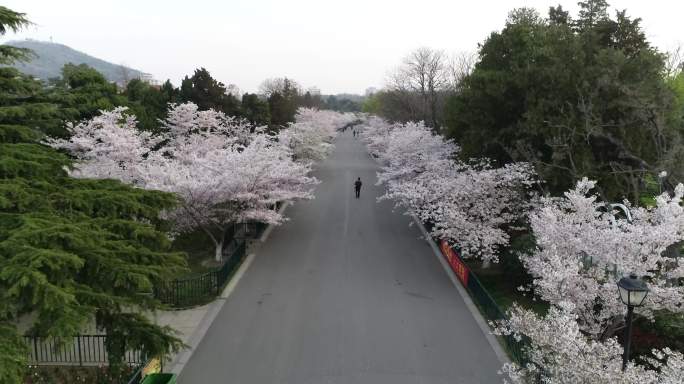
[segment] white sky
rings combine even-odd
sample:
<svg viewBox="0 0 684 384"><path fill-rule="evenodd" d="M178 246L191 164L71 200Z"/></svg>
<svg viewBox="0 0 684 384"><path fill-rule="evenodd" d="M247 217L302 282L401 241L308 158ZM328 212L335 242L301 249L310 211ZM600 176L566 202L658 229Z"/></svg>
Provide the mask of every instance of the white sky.
<svg viewBox="0 0 684 384"><path fill-rule="evenodd" d="M316 86L324 93L362 93L369 86L381 87L388 72L411 50L421 46L443 49L448 52L473 51L492 31L501 29L510 9L522 6L536 7L545 16L549 6L559 3L575 14L577 0L471 0L467 1L449 0L289 0L224 0L4 0L2 5L26 14L36 25L16 35L10 33L1 40L29 38L54 41L114 63L127 65L152 74L158 80L170 79L177 86L184 75L191 74L194 68L204 66L219 80L227 84L234 83L244 91L254 92L265 78L285 76L295 79L305 87ZM684 41L684 27L681 23L684 12L684 0L608 0L615 8L628 9L628 15L642 17L645 31L653 44L667 51Z"/></svg>

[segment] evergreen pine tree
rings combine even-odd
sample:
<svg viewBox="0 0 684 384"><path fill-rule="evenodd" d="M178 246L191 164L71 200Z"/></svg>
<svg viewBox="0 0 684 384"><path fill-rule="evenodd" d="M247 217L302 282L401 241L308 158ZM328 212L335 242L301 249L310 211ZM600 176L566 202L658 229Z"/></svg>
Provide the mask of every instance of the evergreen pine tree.
<svg viewBox="0 0 684 384"><path fill-rule="evenodd" d="M166 353L182 345L169 328L154 325L143 315L143 311L158 308L160 304L149 295L155 285L176 275L185 267L184 255L170 251L170 242L165 233L168 224L160 219L160 211L174 207L176 199L170 194L133 188L112 180L72 179L66 171L71 159L41 143L44 125L57 125L64 112L55 104L39 101L46 94L41 84L11 68L2 68L0 72L0 220L0 383L21 383L27 362L25 347L15 324L19 317L32 313L31 334L68 338L79 333L85 325L94 322L101 332L108 335L107 349L111 367L115 371L123 366L125 350L140 350L149 355ZM26 24L26 20L0 10L0 31ZM91 84L92 78L71 78L73 89ZM87 94L65 89L61 96L78 99ZM8 14L16 18L8 21Z"/></svg>

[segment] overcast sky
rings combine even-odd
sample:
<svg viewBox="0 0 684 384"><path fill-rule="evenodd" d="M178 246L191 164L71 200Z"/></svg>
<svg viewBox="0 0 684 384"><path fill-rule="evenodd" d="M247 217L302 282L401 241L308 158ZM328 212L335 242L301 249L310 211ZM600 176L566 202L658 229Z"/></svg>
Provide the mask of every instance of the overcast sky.
<svg viewBox="0 0 684 384"><path fill-rule="evenodd" d="M9 33L2 41L23 38L54 41L117 64L124 64L151 74L158 80L170 79L176 85L196 67L205 66L215 78L227 84L234 83L244 91L254 92L265 78L286 76L296 80L305 87L317 86L323 93L363 93L368 86L381 87L388 72L411 50L421 46L443 49L449 52L474 51L490 32L501 29L510 10L520 6L535 7L545 15L549 6L560 3L574 14L577 1L513 0L412 0L280 0L164 0L4 0L3 5L26 14L36 25L16 35ZM628 14L642 18L645 30L652 43L666 51L684 41L683 15L684 0L608 0L614 7L628 10Z"/></svg>

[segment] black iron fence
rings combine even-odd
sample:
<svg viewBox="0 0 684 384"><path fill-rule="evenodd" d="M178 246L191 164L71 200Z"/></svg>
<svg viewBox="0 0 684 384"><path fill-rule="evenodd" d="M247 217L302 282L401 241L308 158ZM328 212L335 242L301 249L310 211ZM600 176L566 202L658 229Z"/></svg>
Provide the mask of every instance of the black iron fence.
<svg viewBox="0 0 684 384"><path fill-rule="evenodd" d="M28 360L30 365L76 365L80 366L97 365L106 365L108 362L108 355L105 345L107 335L79 335L71 338L61 339L50 337L28 336L23 336L28 350ZM124 356L124 361L130 365L138 365L144 363L145 359L140 351L127 351Z"/></svg>
<svg viewBox="0 0 684 384"><path fill-rule="evenodd" d="M154 294L161 302L176 308L183 308L208 303L218 295L241 264L246 255L246 239L259 237L267 229L267 224L259 223L250 223L243 226L235 226L231 234L234 239L224 248L224 262L216 269L203 273L173 280L154 288ZM76 366L107 365L109 360L106 348L106 335L78 335L71 338L60 338L32 336L26 335L24 339L28 351L28 361L30 365L57 365ZM135 372L130 379L129 384L138 384L142 378L142 369L148 361L140 351L126 351L124 361L130 366L135 368Z"/></svg>
<svg viewBox="0 0 684 384"><path fill-rule="evenodd" d="M216 295L220 294L221 290L229 280L243 261L246 254L246 242L242 241L237 247L231 257L229 257L226 261L220 268L215 271L217 286Z"/></svg>
<svg viewBox="0 0 684 384"><path fill-rule="evenodd" d="M256 239L261 236L268 226L269 225L265 223L255 222L249 223L241 223L235 225L234 233L235 233L234 237L237 239Z"/></svg>
<svg viewBox="0 0 684 384"><path fill-rule="evenodd" d="M163 303L171 306L175 308L185 308L198 305L206 304L218 296L226 283L237 269L243 260L246 254L246 242L243 240L234 242L230 247L230 251L223 264L219 267L210 271L173 280L156 287L154 291L154 296Z"/></svg>

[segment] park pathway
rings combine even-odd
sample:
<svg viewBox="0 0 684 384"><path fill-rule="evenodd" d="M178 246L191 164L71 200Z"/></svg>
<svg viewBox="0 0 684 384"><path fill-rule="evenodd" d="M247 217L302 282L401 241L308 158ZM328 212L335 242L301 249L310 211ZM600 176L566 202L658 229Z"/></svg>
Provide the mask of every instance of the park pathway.
<svg viewBox="0 0 684 384"><path fill-rule="evenodd" d="M383 190L375 186L377 166L358 139L345 132L338 137L335 151L314 173L322 182L316 189L316 199L297 203L286 211L290 221L275 229L219 313L179 377L179 384L223 383L228 384L361 384L427 384L498 383L503 380L497 373L501 364L446 273L415 225L409 227L410 218L392 210L392 203L375 201ZM354 199L353 183L359 176L364 183L360 199Z"/></svg>

